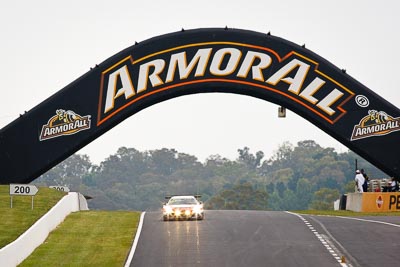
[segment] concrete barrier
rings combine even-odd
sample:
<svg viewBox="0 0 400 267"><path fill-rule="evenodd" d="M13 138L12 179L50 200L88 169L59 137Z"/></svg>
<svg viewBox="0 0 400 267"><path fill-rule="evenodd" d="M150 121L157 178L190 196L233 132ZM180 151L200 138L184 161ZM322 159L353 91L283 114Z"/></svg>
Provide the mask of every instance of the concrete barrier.
<svg viewBox="0 0 400 267"><path fill-rule="evenodd" d="M348 193L347 195L346 206L346 210L354 211L357 212L361 212L362 210L362 197L363 193Z"/></svg>
<svg viewBox="0 0 400 267"><path fill-rule="evenodd" d="M400 192L366 192L364 193L348 193L347 196L346 210L349 210L357 212L391 212L400 211Z"/></svg>
<svg viewBox="0 0 400 267"><path fill-rule="evenodd" d="M334 210L339 210L340 204L340 199L339 199L335 201L334 202Z"/></svg>
<svg viewBox="0 0 400 267"><path fill-rule="evenodd" d="M15 267L28 257L33 251L45 241L50 232L54 230L71 212L75 212L81 210L87 210L88 208L86 200L80 193L74 192L70 192L65 196L33 225L13 242L0 249L0 262L2 267Z"/></svg>

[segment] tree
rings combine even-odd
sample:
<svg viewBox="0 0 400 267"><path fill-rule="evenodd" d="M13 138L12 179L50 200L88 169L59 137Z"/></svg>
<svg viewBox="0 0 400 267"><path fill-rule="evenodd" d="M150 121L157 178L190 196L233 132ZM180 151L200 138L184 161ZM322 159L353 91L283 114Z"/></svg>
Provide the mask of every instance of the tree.
<svg viewBox="0 0 400 267"><path fill-rule="evenodd" d="M274 153L270 159L264 161L261 166L260 168L260 172L262 175L266 175L271 172L278 170L282 168L287 168L291 161L293 150L293 145L289 142L284 142L283 144L279 146L279 147Z"/></svg>
<svg viewBox="0 0 400 267"><path fill-rule="evenodd" d="M202 200L213 208L234 209L259 209L286 210L314 208L332 208L332 199L325 199L329 194L329 190L337 190L342 193L354 191L354 160L359 157L358 165L366 170L371 178L383 178L385 175L353 152L336 153L333 148L323 148L312 140L304 140L294 146L287 142L283 143L271 158L263 161L264 154L261 150L253 155L248 147L238 149L239 157L233 161L217 155L210 156L203 165L196 157L167 148L148 151L139 151L134 148L121 147L115 154L111 155L97 166L92 164L86 155L73 155L43 175L35 182L39 185L65 185L93 197L89 204L91 208L158 210L165 194L190 194L199 193L203 196Z"/></svg>
<svg viewBox="0 0 400 267"><path fill-rule="evenodd" d="M283 196L281 202L281 209L286 210L299 210L300 208L299 204L297 200L297 196L296 195L292 190L286 189L283 194Z"/></svg>
<svg viewBox="0 0 400 267"><path fill-rule="evenodd" d="M295 193L296 197L296 204L298 207L297 209L303 210L304 209L308 209L308 207L312 198L312 187L310 182L306 179L303 178L298 180Z"/></svg>
<svg viewBox="0 0 400 267"><path fill-rule="evenodd" d="M284 183L280 181L280 183L279 181L276 185L276 189L278 193L278 195L282 198L283 198L283 194L286 189L286 187Z"/></svg>
<svg viewBox="0 0 400 267"><path fill-rule="evenodd" d="M356 192L355 182L356 181L352 180L347 183L346 184L344 188L344 193L352 193Z"/></svg>
<svg viewBox="0 0 400 267"><path fill-rule="evenodd" d="M173 173L174 171L178 169L178 163L177 156L178 158L178 153L175 149L171 149L163 148L164 149L150 151L150 155L153 171L164 174L165 175L169 175Z"/></svg>
<svg viewBox="0 0 400 267"><path fill-rule="evenodd" d="M247 147L242 148L244 149L238 149L239 154L239 158L238 160L246 165L250 170L254 170L260 166L261 161L264 156L264 153L261 151L256 152L256 155L254 155L250 153L250 149Z"/></svg>
<svg viewBox="0 0 400 267"><path fill-rule="evenodd" d="M82 179L91 175L91 173L95 170L95 166L91 164L89 157L85 155L74 154L54 167L50 170L38 178L36 182L40 185L47 185L45 186L55 185L68 186L72 190L78 191L82 183Z"/></svg>
<svg viewBox="0 0 400 267"><path fill-rule="evenodd" d="M270 195L268 203L271 210L277 210L275 211L282 210L283 210L282 205L283 200L282 199L279 195L277 191L275 191Z"/></svg>
<svg viewBox="0 0 400 267"><path fill-rule="evenodd" d="M219 155L217 154L215 155L210 155L206 160L206 166L221 166L225 164L226 163L230 162L227 158L223 158Z"/></svg>
<svg viewBox="0 0 400 267"><path fill-rule="evenodd" d="M274 183L270 183L266 185L266 190L268 194L272 194L274 192L275 188L275 184Z"/></svg>
<svg viewBox="0 0 400 267"><path fill-rule="evenodd" d="M314 199L311 204L310 206L312 209L319 210L333 210L333 205L334 201L338 199L340 195L339 190L335 189L323 188L314 193Z"/></svg>
<svg viewBox="0 0 400 267"><path fill-rule="evenodd" d="M268 207L268 196L267 192L262 190L254 189L251 183L246 182L244 183L235 185L233 188L221 191L215 196L206 202L206 208L211 209L211 208L215 209L246 210L266 210Z"/></svg>
<svg viewBox="0 0 400 267"><path fill-rule="evenodd" d="M272 157L273 160L277 162L286 162L291 160L291 157L294 149L292 144L289 142L287 141L281 144L275 152L275 153Z"/></svg>

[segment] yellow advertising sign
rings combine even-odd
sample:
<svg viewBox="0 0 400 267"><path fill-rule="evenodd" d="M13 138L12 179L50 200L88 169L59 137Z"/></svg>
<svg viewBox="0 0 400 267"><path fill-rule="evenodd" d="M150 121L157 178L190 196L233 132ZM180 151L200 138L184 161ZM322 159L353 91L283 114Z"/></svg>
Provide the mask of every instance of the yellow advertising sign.
<svg viewBox="0 0 400 267"><path fill-rule="evenodd" d="M400 211L400 192L366 192L362 194L362 205L361 212L385 212Z"/></svg>

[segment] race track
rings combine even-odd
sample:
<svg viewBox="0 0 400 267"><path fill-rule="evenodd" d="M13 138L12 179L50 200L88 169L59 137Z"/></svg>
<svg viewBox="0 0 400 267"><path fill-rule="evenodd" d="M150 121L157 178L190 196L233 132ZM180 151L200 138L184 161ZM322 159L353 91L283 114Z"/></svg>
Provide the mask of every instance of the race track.
<svg viewBox="0 0 400 267"><path fill-rule="evenodd" d="M342 253L346 255L353 266L380 266L391 267L400 266L400 216L381 216L361 217L357 218L347 217L315 216L303 216L309 218L309 221L315 226L318 231L326 233L331 240L341 249Z"/></svg>
<svg viewBox="0 0 400 267"><path fill-rule="evenodd" d="M321 237L317 236L303 220L296 215L283 212L251 211L206 211L206 217L204 221L177 221L163 222L161 213L157 212L146 213L140 238L130 266L140 267L158 266L261 266L342 266L321 241Z"/></svg>

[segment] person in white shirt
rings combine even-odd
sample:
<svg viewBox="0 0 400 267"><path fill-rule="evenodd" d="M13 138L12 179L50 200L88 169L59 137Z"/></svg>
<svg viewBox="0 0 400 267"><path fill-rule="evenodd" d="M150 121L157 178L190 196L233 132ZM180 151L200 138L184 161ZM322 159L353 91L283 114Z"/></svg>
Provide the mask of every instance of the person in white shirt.
<svg viewBox="0 0 400 267"><path fill-rule="evenodd" d="M364 181L365 183L365 179L363 175L364 174L361 174L360 170L356 170L355 180L357 188L360 193L364 192L363 187Z"/></svg>

